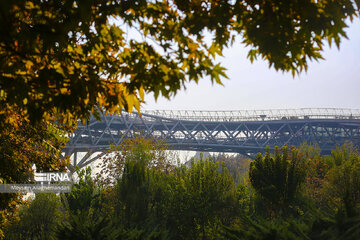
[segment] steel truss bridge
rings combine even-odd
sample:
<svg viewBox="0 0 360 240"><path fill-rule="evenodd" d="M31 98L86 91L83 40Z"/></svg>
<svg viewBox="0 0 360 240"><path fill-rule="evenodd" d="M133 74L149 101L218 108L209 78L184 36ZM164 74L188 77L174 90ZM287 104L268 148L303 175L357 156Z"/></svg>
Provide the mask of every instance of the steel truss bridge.
<svg viewBox="0 0 360 240"><path fill-rule="evenodd" d="M90 118L87 125L79 125L77 129L70 137L71 139L64 150L65 154L72 156L73 164L83 168L105 154L105 151L109 150L111 145L119 145L124 139L139 136L163 139L170 149L209 152L230 152L251 155L265 151L268 145L271 149L277 146L291 145L298 146L304 142L311 143L317 143L324 153L328 153L337 146L341 145L347 141L353 142L356 147L360 147L360 109L317 108L317 109L304 108L300 109L289 109L267 110L237 111L157 111L143 111L141 116L137 113L131 113L123 112L118 115L101 115L101 121L97 121L94 117ZM77 156L81 151L84 155L81 159Z"/></svg>

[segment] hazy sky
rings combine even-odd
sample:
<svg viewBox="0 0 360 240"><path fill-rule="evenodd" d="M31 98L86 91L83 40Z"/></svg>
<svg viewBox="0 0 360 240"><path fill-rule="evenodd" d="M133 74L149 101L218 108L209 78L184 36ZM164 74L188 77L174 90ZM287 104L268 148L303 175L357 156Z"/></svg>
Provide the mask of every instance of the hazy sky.
<svg viewBox="0 0 360 240"><path fill-rule="evenodd" d="M346 30L349 40L343 38L339 51L334 44L331 49L327 48L322 55L326 58L319 62L310 62L308 72L294 78L290 73L277 72L268 68L268 63L261 60L255 61L252 65L246 57L247 51L239 42L224 52L224 57L218 59L227 69L229 80L224 80L224 87L219 85L212 85L209 79L203 79L198 84L192 83L187 85L187 89L181 91L169 101L160 97L156 103L151 95L146 96L146 103L142 109L203 110L231 110L254 109L270 109L311 107L320 108L324 107L355 108L360 109L360 24L357 20Z"/></svg>

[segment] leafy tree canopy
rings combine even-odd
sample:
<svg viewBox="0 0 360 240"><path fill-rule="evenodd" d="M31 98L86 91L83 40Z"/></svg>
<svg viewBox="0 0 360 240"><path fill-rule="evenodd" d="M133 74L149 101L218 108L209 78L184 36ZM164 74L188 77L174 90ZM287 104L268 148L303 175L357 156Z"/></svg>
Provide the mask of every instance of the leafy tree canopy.
<svg viewBox="0 0 360 240"><path fill-rule="evenodd" d="M296 201L300 193L302 183L304 183L306 175L305 163L302 156L297 149L290 149L289 151L287 147L283 148L281 153L277 146L274 150L275 154L272 157L268 148L264 157L259 153L254 161L250 163L249 177L251 184L256 191L264 200L267 204L267 209L266 209L268 217L277 217L277 214L282 212L287 215L289 209Z"/></svg>
<svg viewBox="0 0 360 240"><path fill-rule="evenodd" d="M20 210L18 213L18 221L13 223L7 230L7 234L6 239L55 239L56 228L64 219L63 209L61 209L61 203L59 197L57 197L55 193L41 193L36 195L35 199L31 201L28 206L25 205L21 206Z"/></svg>
<svg viewBox="0 0 360 240"><path fill-rule="evenodd" d="M67 135L67 131L60 126L49 122L42 121L34 126L25 116L24 112L9 108L0 118L0 183L30 183L33 172L32 166L35 164L38 171L64 171L69 164L69 156L60 159L61 150L66 144L68 140ZM0 196L0 240L1 238L1 230L6 222L13 217L18 205L22 202L20 194L12 193L2 193ZM4 118L8 119L5 124Z"/></svg>
<svg viewBox="0 0 360 240"><path fill-rule="evenodd" d="M156 98L160 95L169 98L189 82L208 76L214 82L221 84L221 78L226 76L223 67L215 61L215 57L221 55L223 48L231 45L236 36L241 36L243 45L249 46L248 58L252 61L259 57L268 61L269 65L277 70L290 71L294 74L307 69L309 59L322 59L321 53L324 41L335 42L339 47L341 37L345 37L346 21L358 16L360 2L356 0L284 0L274 1L234 0L230 1L208 0L158 0L154 1L138 0L97 1L51 0L2 0L0 4L0 102L3 106L15 105L26 111L31 120L38 120L51 115L59 113L67 120L84 119L99 106L111 113L120 111L124 108L130 112L134 107L139 110L145 92L153 92ZM130 31L137 31L141 37L135 39L129 35ZM211 42L204 40L209 34L212 38Z"/></svg>

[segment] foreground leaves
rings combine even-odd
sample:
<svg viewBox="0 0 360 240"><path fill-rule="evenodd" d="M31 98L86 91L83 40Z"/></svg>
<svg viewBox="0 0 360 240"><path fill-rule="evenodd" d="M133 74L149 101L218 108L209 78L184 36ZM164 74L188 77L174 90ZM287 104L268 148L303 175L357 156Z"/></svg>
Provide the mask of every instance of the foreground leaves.
<svg viewBox="0 0 360 240"><path fill-rule="evenodd" d="M310 0L254 1L217 1L213 0L199 1L186 0L156 1L137 0L131 1L80 1L2 0L0 6L0 102L19 107L31 121L38 121L58 113L65 123L73 123L79 118L84 120L99 107L109 113L116 113L124 109L128 111L135 109L140 110L140 105L144 100L145 93L154 93L155 98L161 95L168 98L174 95L190 81L196 82L205 77L218 84L226 77L225 70L216 60L216 56L221 56L224 48L230 46L238 35L243 44L250 47L248 57L252 61L260 57L268 61L270 67L283 71L289 71L294 74L307 69L309 60L322 60L321 52L325 41L334 42L339 47L341 38L345 36L346 21L358 16L359 1L347 0L314 1ZM212 42L205 40L209 35Z"/></svg>

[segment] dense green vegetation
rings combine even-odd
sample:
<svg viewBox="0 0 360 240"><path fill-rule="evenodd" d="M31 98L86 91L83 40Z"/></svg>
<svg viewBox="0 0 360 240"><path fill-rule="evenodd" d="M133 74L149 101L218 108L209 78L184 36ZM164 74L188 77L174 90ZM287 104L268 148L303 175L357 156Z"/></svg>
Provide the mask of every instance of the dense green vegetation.
<svg viewBox="0 0 360 240"><path fill-rule="evenodd" d="M264 155L259 154L250 164L249 171L243 174L243 180L236 184L232 175L225 165L224 156L221 163L211 159L192 160L190 168L175 162L160 144L152 140L136 139L120 146L117 153L106 158L97 177L92 179L90 168L78 170L78 181L74 185L71 193L61 195L49 194L37 194L34 200L20 207L15 218L8 222L4 231L6 239L358 239L360 232L360 164L360 154L349 144L333 151L331 156L322 156L317 147L304 145L298 149L292 148L274 149L272 154L269 149Z"/></svg>

